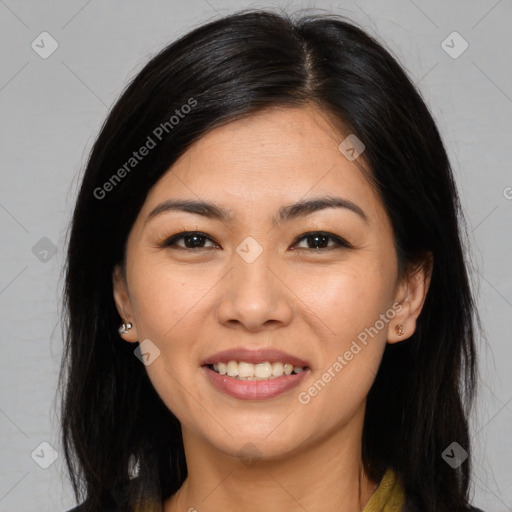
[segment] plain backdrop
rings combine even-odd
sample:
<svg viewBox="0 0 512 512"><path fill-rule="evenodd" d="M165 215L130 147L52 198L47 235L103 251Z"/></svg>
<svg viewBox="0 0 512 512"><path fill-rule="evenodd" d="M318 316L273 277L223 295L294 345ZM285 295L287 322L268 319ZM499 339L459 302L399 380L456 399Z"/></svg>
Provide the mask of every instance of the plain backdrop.
<svg viewBox="0 0 512 512"><path fill-rule="evenodd" d="M0 0L0 60L1 150L0 213L1 245L0 280L1 344L0 371L0 512L65 511L75 504L65 470L59 438L58 410L55 396L62 345L60 320L63 267L67 229L80 178L93 142L109 110L127 83L159 49L196 26L244 7L280 7L292 12L306 7L346 15L384 43L407 69L435 116L451 158L467 220L474 282L485 334L478 342L481 380L480 393L471 422L474 451L474 504L489 512L512 511L512 339L512 284L510 265L512 223L511 124L512 104L511 27L512 4L510 0L451 1L389 0L383 1L237 2L229 0L147 1L28 1Z"/></svg>

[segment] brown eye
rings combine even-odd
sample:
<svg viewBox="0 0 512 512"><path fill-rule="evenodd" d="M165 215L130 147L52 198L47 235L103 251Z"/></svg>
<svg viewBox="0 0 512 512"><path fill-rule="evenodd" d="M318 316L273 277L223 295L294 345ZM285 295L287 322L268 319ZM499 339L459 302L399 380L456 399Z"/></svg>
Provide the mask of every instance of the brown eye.
<svg viewBox="0 0 512 512"><path fill-rule="evenodd" d="M197 249L210 248L209 246L205 246L206 241L210 241L214 244L213 247L219 247L212 239L202 232L194 231L184 232L174 235L166 240L162 245L164 247L186 249ZM183 239L183 244L176 243L182 241Z"/></svg>
<svg viewBox="0 0 512 512"><path fill-rule="evenodd" d="M333 249L341 247L348 248L352 247L347 241L337 236L330 233L320 232L314 232L303 235L294 242L294 245L302 241L306 241L307 247L299 247L299 249L306 249L318 251L322 249ZM335 243L329 245L330 239Z"/></svg>

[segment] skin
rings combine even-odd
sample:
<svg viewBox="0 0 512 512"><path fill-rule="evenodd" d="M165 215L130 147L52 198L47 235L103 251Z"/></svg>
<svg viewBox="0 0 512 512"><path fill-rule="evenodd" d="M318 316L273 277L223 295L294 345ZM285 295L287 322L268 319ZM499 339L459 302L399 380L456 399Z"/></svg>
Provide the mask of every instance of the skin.
<svg viewBox="0 0 512 512"><path fill-rule="evenodd" d="M146 369L157 393L181 422L189 476L179 491L163 503L165 512L196 510L207 512L235 509L248 511L275 510L321 512L362 511L377 483L366 476L361 459L361 440L366 400L387 343L401 342L412 336L431 279L424 265L399 277L391 224L381 201L360 168L361 158L351 163L337 148L345 136L335 129L325 113L310 105L300 108L275 108L216 128L196 142L151 189L128 238L125 277L118 265L113 272L114 296L120 316L134 325L122 338L132 343L150 338L161 353ZM216 390L203 375L200 364L208 355L237 346L278 348L308 361L311 371L301 385L273 399L254 401L234 399ZM308 389L348 349L357 336L398 303L402 308L307 405L298 402L297 394ZM340 196L360 206L368 220L346 208L327 208L273 226L271 219L282 206L323 195ZM152 209L167 199L209 200L230 211L232 220L222 221L187 212L168 211L145 221ZM183 237L172 247L163 247L161 242L182 231L198 230L208 235L201 248L186 249ZM256 239L263 252L249 265L235 250L248 235ZM347 240L353 248L337 247L333 238L317 245L300 236L321 230ZM248 451L251 442L253 460L250 464L236 455L241 450ZM396 334L396 324L403 324L404 335Z"/></svg>

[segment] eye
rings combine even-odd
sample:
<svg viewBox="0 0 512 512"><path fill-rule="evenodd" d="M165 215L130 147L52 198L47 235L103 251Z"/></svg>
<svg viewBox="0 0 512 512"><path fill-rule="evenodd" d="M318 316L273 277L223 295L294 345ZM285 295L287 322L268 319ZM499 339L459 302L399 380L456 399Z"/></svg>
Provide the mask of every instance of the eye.
<svg viewBox="0 0 512 512"><path fill-rule="evenodd" d="M161 245L163 247L173 247L183 249L196 249L209 248L207 245L205 248L205 241L212 241L210 237L203 233L198 231L187 231L176 234L164 241ZM181 245L176 242L183 240L184 244L185 245ZM218 245L214 243L214 247L219 247Z"/></svg>
<svg viewBox="0 0 512 512"><path fill-rule="evenodd" d="M339 247L352 248L352 245L342 238L337 236L330 233L322 232L312 232L301 236L295 241L293 245L295 245L301 241L305 241L307 245L313 245L313 247L299 247L299 249L306 249L318 251L327 249L328 250L339 248ZM332 240L334 242L332 245L328 245L328 240Z"/></svg>
<svg viewBox="0 0 512 512"><path fill-rule="evenodd" d="M221 247L210 237L203 232L195 231L185 231L172 236L160 244L163 247L185 249L204 249ZM298 249L314 250L316 252L323 250L330 250L342 247L347 248L352 248L353 246L343 239L330 233L322 232L311 232L300 236L295 240L291 247L295 246L299 243L305 241L308 247L298 247ZM204 244L209 241L213 246L207 246ZM178 244L181 240L184 244ZM329 244L329 240L334 243ZM310 244L314 247L309 247Z"/></svg>

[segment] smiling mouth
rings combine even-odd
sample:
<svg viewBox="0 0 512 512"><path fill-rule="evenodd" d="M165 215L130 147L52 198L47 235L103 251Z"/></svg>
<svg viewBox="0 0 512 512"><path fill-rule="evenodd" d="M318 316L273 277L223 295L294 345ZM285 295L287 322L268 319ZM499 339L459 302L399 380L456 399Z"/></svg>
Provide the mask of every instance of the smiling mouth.
<svg viewBox="0 0 512 512"><path fill-rule="evenodd" d="M204 365L217 374L232 378L235 380L246 381L264 381L276 379L280 377L298 374L310 368L306 366L300 368L289 363L279 362L271 362L267 361L255 364L242 361L236 361L232 360L225 362L221 362L214 364L208 364Z"/></svg>

